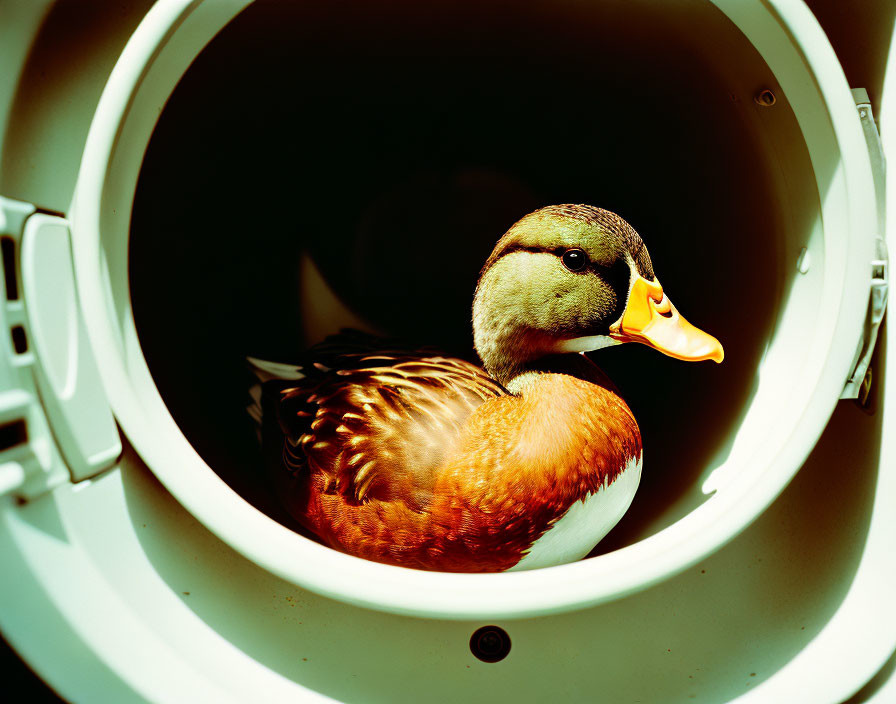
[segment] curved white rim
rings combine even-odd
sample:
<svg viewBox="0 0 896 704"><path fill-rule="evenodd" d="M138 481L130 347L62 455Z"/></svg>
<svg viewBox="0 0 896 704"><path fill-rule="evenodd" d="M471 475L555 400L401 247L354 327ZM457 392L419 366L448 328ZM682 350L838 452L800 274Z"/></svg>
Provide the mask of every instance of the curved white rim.
<svg viewBox="0 0 896 704"><path fill-rule="evenodd" d="M806 458L833 410L852 360L852 349L832 344L836 338L858 339L868 291L839 291L821 307L831 335L813 353L811 394L806 398L802 416L787 442L761 451L755 461L764 470L745 475L672 526L636 544L590 560L536 571L482 575L430 573L370 562L337 552L295 535L243 501L199 457L180 432L153 384L137 343L129 304L114 298L109 258L101 243L101 213L128 188L109 182L109 169L122 128L146 72L171 37L204 3L200 0L163 0L154 6L127 45L108 82L89 133L71 217L79 294L90 338L113 411L136 450L173 495L208 528L247 557L276 574L312 590L359 605L399 613L448 618L518 618L579 608L619 597L668 578L705 557L740 532L774 500ZM787 36L788 46L797 46L814 73L816 88L828 112L841 153L843 181L849 192L848 227L852 236L842 259L826 257L826 271L835 281L854 280L870 259L870 234L867 245L853 233L873 232L868 213L874 213L869 163L848 87L831 47L811 13L800 1L712 0L769 59ZM248 2L243 0L204 37L206 42Z"/></svg>

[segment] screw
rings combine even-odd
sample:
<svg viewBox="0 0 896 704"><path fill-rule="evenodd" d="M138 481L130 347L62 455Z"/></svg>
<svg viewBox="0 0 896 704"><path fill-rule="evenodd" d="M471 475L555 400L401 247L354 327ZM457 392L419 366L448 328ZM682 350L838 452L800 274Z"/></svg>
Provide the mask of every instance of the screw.
<svg viewBox="0 0 896 704"><path fill-rule="evenodd" d="M776 97L773 91L769 89L764 89L755 96L754 101L759 105L765 107L772 107L776 102Z"/></svg>

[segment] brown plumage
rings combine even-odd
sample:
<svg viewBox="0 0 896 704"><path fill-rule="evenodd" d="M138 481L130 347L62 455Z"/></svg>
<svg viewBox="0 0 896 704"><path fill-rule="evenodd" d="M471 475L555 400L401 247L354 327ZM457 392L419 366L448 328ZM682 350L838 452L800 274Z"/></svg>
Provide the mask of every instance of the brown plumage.
<svg viewBox="0 0 896 704"><path fill-rule="evenodd" d="M263 386L255 390L253 415L261 423L263 442L283 500L291 514L326 545L364 558L413 568L471 572L538 567L583 558L626 511L640 480L641 437L633 415L610 382L581 352L627 341L640 341L681 359L722 359L719 342L685 322L664 296L641 238L621 217L591 206L565 205L547 207L523 217L500 239L481 272L473 302L474 343L484 367L428 349L416 349L349 330L309 350L299 367L250 360Z"/></svg>
<svg viewBox="0 0 896 704"><path fill-rule="evenodd" d="M310 352L304 369L308 374L301 380L268 381L264 386L267 407L275 407L283 437L281 463L294 479L288 510L327 545L368 559L416 568L468 572L505 570L517 564L527 549L575 502L612 482L630 459L641 455L641 437L631 412L599 370L584 359L575 360L578 374L590 376L590 381L566 374L539 374L524 397L511 395L478 367L463 360L407 349L366 352L357 350L359 345L375 346L378 340L349 330Z"/></svg>

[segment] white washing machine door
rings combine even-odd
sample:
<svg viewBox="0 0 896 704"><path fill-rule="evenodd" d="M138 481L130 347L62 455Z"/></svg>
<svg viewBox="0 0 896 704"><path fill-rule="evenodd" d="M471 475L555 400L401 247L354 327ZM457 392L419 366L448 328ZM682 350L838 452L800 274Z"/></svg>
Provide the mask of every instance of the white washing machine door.
<svg viewBox="0 0 896 704"><path fill-rule="evenodd" d="M124 455L97 378L110 373L92 364L76 307L60 307L44 295L51 286L73 305L77 281L65 256L70 246L66 219L7 200L5 229L20 253L9 269L21 279L22 296L6 300L7 324L25 330L27 351L12 331L6 369L9 437L0 477L6 488L0 554L11 579L4 581L0 622L7 637L62 695L76 701L222 701L312 699L401 701L512 698L531 702L557 696L588 701L599 693L610 701L730 701L745 692L744 700L839 701L856 691L890 654L896 616L885 595L892 582L892 565L882 557L893 534L893 476L879 471L892 449L881 437L892 416L869 417L850 405L840 406L806 465L769 511L726 547L654 588L603 605L545 618L512 618L494 605L456 621L410 618L351 606L315 594L241 556L193 517L204 514L187 500L192 516L160 485L126 441ZM468 646L470 636L491 608L514 646L502 663L487 664L474 658ZM159 3L146 22L199 21L201 4ZM828 490L844 460L856 467L850 487L834 495Z"/></svg>

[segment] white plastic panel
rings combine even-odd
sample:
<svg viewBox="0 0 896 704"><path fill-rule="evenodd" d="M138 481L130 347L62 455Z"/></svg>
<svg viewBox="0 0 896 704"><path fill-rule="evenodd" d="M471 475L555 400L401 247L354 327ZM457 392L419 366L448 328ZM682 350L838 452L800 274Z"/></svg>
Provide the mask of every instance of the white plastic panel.
<svg viewBox="0 0 896 704"><path fill-rule="evenodd" d="M34 368L40 396L52 425L53 431L74 480L84 479L111 466L121 452L120 438L102 386L96 364L81 320L73 271L68 223L59 217L37 214L26 221L21 254L22 282L27 308L27 317L37 363Z"/></svg>
<svg viewBox="0 0 896 704"><path fill-rule="evenodd" d="M3 238L3 253L4 265L0 271L0 290L6 296L0 308L0 433L4 434L0 447L0 463L4 464L4 487L0 493L12 493L20 499L38 497L53 487L70 480L70 473L54 442L51 429L40 401L34 373L35 355L28 343L27 320L18 271L19 253L25 221L34 214L35 207L31 204L0 197L0 234Z"/></svg>
<svg viewBox="0 0 896 704"><path fill-rule="evenodd" d="M760 383L740 430L750 436L748 423L762 429L748 447L740 446L728 458L728 478L711 498L672 525L636 543L596 558L555 568L508 574L475 575L426 573L355 559L304 539L242 500L213 472L178 428L148 369L131 309L127 240L138 173L160 109L197 53L245 3L223 4L174 0L156 3L129 42L106 87L87 141L72 212L77 279L89 334L99 355L103 382L123 431L165 486L199 520L228 544L274 573L323 594L358 604L400 613L460 619L487 615L517 618L579 608L617 598L665 579L712 553L755 520L793 477L827 423L848 374L867 305L875 210L868 157L852 97L836 58L811 14L801 3L714 1L761 54L790 103L810 158L819 205L810 242L796 242L781 256L794 274L802 246L812 251L813 268L785 289L778 321L806 324L774 331L774 345L760 367ZM770 415L777 419L770 429L766 423Z"/></svg>
<svg viewBox="0 0 896 704"><path fill-rule="evenodd" d="M77 486L64 486L37 502L0 511L0 559L14 578L0 582L2 603L22 603L22 609L0 611L0 626L21 653L40 666L41 674L71 701L97 701L97 678L102 677L118 701L318 701L322 696L345 702L623 702L720 704L756 690L746 701L839 704L862 684L888 656L892 632L880 585L893 568L870 554L884 547L896 513L880 511L869 524L871 502L886 510L895 495L878 473L876 438L891 436L892 418L866 415L852 404L841 404L811 459L776 503L737 539L714 555L664 583L612 603L548 618L449 621L398 616L355 607L311 593L263 570L215 538L168 494L130 449L126 450L119 469ZM474 629L493 622L507 630L513 643L508 658L492 665L475 660L467 644ZM845 457L851 457L850 483L834 492ZM89 660L81 670L68 665L76 656Z"/></svg>
<svg viewBox="0 0 896 704"><path fill-rule="evenodd" d="M880 433L856 432L862 420L841 404L827 440L777 503L738 539L710 559L716 570L703 565L629 600L572 615L520 623L542 626L539 642L531 648L518 636L507 667L471 663L454 671L444 655L460 625L370 613L309 594L256 569L198 527L146 471L124 468L122 491L118 471L17 510L4 503L2 564L12 579L4 580L2 628L41 673L75 700L144 700L200 700L228 686L232 697L250 690L247 700L266 701L287 694L301 701L324 691L352 701L400 701L396 690L410 680L426 682L426 689L454 702L465 693L470 701L573 696L588 700L621 691L620 702L647 691L662 692L655 701L722 701L756 684L747 701L839 701L857 688L891 647L893 572L892 480L882 481L873 490L870 470ZM774 676L781 641L805 634L813 646ZM722 667L710 668L678 647L660 648L659 633L679 633L684 646L704 647ZM588 645L572 652L558 647L563 663L553 671L543 657L551 654L551 630ZM605 638L608 611L637 624L622 641ZM881 469L895 466L893 413L886 416ZM812 470L826 455L848 459L849 479L843 487L841 473ZM863 526L854 505L872 490L877 504L871 526ZM813 637L828 608L852 580L849 594L826 628ZM893 679L869 701L881 704L896 701ZM633 686L602 687L614 662L630 665L611 673ZM187 657L201 657L204 681L185 673ZM789 629L814 608L818 611L805 631ZM409 658L397 657L392 638L408 645ZM633 642L650 651L645 659L624 648ZM291 688L276 674L284 674L310 689ZM850 568L864 542L864 552L856 576ZM316 650L306 661L299 651L304 642ZM736 683L761 658L763 667ZM766 627L771 649L754 629ZM524 653L533 657L526 668L515 658ZM175 658L165 656L174 643L182 646ZM685 669L690 662L699 665L696 679ZM380 634L377 647L369 648L371 631ZM806 502L804 513L793 505L800 495ZM578 664L586 674L579 678L569 676ZM765 539L778 560L761 549ZM730 686L712 684L726 674ZM644 602L657 604L652 617ZM437 690L442 674L450 684Z"/></svg>

